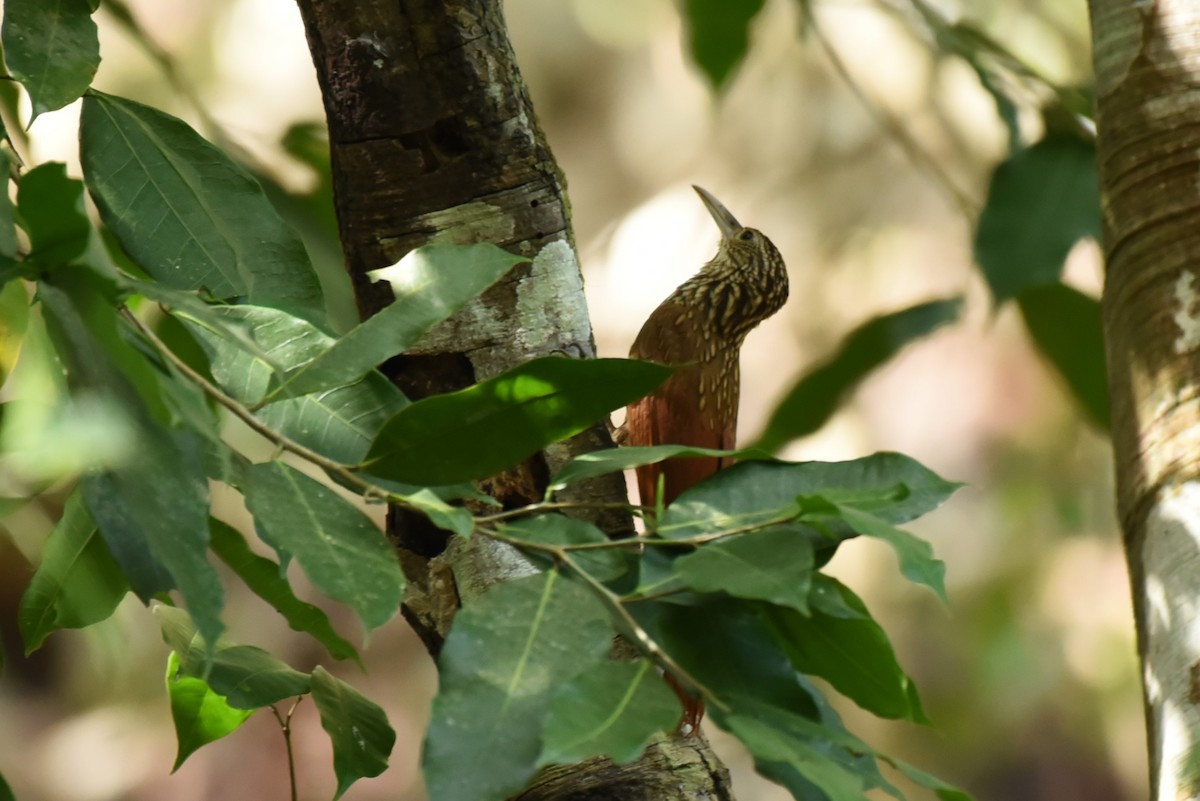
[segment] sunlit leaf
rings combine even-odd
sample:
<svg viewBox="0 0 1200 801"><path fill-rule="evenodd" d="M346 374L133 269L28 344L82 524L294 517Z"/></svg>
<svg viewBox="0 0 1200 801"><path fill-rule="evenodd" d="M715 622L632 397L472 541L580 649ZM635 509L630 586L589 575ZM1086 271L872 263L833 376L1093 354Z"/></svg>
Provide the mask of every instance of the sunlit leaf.
<svg viewBox="0 0 1200 801"><path fill-rule="evenodd" d="M326 614L319 608L297 598L278 564L254 553L243 538L235 529L213 518L210 522L212 551L241 578L248 588L278 611L294 630L307 633L322 644L332 656L338 659L359 659L356 649L335 631Z"/></svg>
<svg viewBox="0 0 1200 801"><path fill-rule="evenodd" d="M1100 236L1100 200L1093 145L1074 136L1051 134L1030 148L1016 152L993 172L985 207L980 217L974 245L975 256L998 304L1031 288L1058 283L1067 254L1080 238Z"/></svg>
<svg viewBox="0 0 1200 801"><path fill-rule="evenodd" d="M293 369L315 358L333 344L334 339L307 322L279 310L254 306L232 306L217 310L217 316L226 324L220 327L187 313L180 315L210 356L213 376L225 391L251 407L264 398L275 370ZM266 425L329 458L344 463L356 463L364 457L384 422L409 403L395 386L376 371L350 385L298 398L282 399L257 409L254 414ZM255 345L248 348L238 335L231 336L229 331L251 331Z"/></svg>
<svg viewBox="0 0 1200 801"><path fill-rule="evenodd" d="M41 562L21 599L18 619L27 654L37 649L49 633L62 628L83 628L108 618L129 589L127 581L105 545L78 492L73 492L68 499L61 518L46 541Z"/></svg>
<svg viewBox="0 0 1200 801"><path fill-rule="evenodd" d="M745 57L749 43L749 25L764 5L764 0L685 0L682 11L686 22L688 43L693 60L697 63L715 89L722 89L735 68Z"/></svg>
<svg viewBox="0 0 1200 801"><path fill-rule="evenodd" d="M207 142L183 121L155 109L119 97L94 92L85 97L81 119L80 152L85 181L106 225L116 234L123 247L145 271L168 286L179 289L204 289L219 298L246 298L252 302L291 310L313 321L324 320L324 305L319 284L301 240L267 201L258 183L218 148Z"/></svg>
<svg viewBox="0 0 1200 801"><path fill-rule="evenodd" d="M1106 431L1109 426L1109 405L1106 360L1100 306L1097 300L1065 285L1056 283L1048 286L1026 289L1016 297L1027 328L1038 349L1064 380L1069 390L1092 423Z"/></svg>
<svg viewBox="0 0 1200 801"><path fill-rule="evenodd" d="M302 695L309 691L311 682L308 675L295 670L262 649L253 646L232 644L223 639L213 641L211 662L205 660L210 643L198 634L188 614L180 609L159 605L153 609L161 624L164 641L180 656L180 675L204 678L213 691L222 696L234 707L251 710L265 707L287 698Z"/></svg>
<svg viewBox="0 0 1200 801"><path fill-rule="evenodd" d="M801 377L777 406L760 438L752 447L769 452L774 452L791 440L810 434L820 429L837 410L848 392L873 371L887 362L909 343L932 332L957 318L962 301L956 298L929 302L871 319L847 335L837 353L829 360Z"/></svg>
<svg viewBox="0 0 1200 801"><path fill-rule="evenodd" d="M312 695L320 714L322 726L329 735L333 746L335 772L339 782L334 798L338 798L359 778L377 776L385 770L396 738L383 710L349 685L333 676L319 665L312 673Z"/></svg>
<svg viewBox="0 0 1200 801"><path fill-rule="evenodd" d="M603 415L649 393L671 373L669 368L651 363L617 359L580 360L558 357L545 357L526 363L496 377L460 391L423 399L401 410L385 424L367 456L367 470L382 477L418 484L441 485L488 477L521 461L544 447L584 430Z"/></svg>
<svg viewBox="0 0 1200 801"><path fill-rule="evenodd" d="M543 748L537 765L576 763L593 756L606 756L618 764L625 764L638 758L654 735L668 730L679 721L680 703L663 680L654 664L645 658L634 661L600 663L585 670L563 684L555 694L542 730Z"/></svg>
<svg viewBox="0 0 1200 801"><path fill-rule="evenodd" d="M233 708L223 697L213 691L203 679L179 675L179 656L173 650L169 656L166 680L167 688L178 747L176 759L171 772L176 771L188 757L202 746L222 738L236 730L253 714L253 710Z"/></svg>
<svg viewBox="0 0 1200 801"><path fill-rule="evenodd" d="M529 261L525 257L515 256L491 244L457 245L427 245L411 252L397 264L371 273L373 279L390 281L396 296L393 302L339 339L315 358L288 374L275 395L301 395L349 384L392 357L409 349L433 326L449 317L486 289L518 263Z"/></svg>
<svg viewBox="0 0 1200 801"><path fill-rule="evenodd" d="M80 97L91 83L100 62L97 28L91 17L91 8L86 0L5 0L3 25L0 29L5 60L13 77L22 83L30 95L34 119L42 113L59 109Z"/></svg>
<svg viewBox="0 0 1200 801"><path fill-rule="evenodd" d="M332 489L283 463L273 461L251 466L246 474L245 494L247 507L254 516L259 535L279 553L284 562L294 557L314 585L325 594L352 607L369 631L390 620L399 608L405 582L395 551L376 524Z"/></svg>
<svg viewBox="0 0 1200 801"><path fill-rule="evenodd" d="M724 539L708 544L675 560L674 566L684 585L699 592L723 592L736 597L765 601L793 608L802 613L808 613L808 598L814 564L813 544L800 532L791 527L778 527L771 529Z"/></svg>
<svg viewBox="0 0 1200 801"><path fill-rule="evenodd" d="M430 801L501 801L521 789L534 774L542 748L541 728L556 691L567 681L588 668L607 661L612 635L604 609L589 591L553 572L500 584L459 610L440 657L440 683L423 751L422 766Z"/></svg>

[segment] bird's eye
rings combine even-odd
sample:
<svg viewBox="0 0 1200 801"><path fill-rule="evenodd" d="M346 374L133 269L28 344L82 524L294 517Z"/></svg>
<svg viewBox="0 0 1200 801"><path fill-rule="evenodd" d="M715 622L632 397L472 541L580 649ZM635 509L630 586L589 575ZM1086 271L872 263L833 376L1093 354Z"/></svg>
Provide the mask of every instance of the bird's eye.
<svg viewBox="0 0 1200 801"><path fill-rule="evenodd" d="M739 237L742 241L750 241L754 239L754 232L751 230L744 230Z"/></svg>

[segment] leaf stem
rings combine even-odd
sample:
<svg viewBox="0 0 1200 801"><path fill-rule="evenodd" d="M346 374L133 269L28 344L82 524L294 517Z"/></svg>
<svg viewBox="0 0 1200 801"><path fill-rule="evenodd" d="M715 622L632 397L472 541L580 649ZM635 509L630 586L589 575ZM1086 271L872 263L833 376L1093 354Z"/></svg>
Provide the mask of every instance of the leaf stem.
<svg viewBox="0 0 1200 801"><path fill-rule="evenodd" d="M298 696L284 717L273 704L269 707L279 724L284 738L287 756L289 776L291 801L298 801L298 788L296 778L296 769L290 726L293 715L300 702L303 700L303 696Z"/></svg>

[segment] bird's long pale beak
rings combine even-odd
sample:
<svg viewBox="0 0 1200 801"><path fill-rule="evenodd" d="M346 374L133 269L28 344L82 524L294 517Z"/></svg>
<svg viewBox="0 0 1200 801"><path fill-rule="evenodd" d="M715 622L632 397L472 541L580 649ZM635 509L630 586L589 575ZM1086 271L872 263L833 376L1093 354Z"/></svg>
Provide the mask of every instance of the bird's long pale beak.
<svg viewBox="0 0 1200 801"><path fill-rule="evenodd" d="M742 227L735 217L710 193L701 187L693 185L693 189L697 192L719 229L723 238L729 238L736 234Z"/></svg>

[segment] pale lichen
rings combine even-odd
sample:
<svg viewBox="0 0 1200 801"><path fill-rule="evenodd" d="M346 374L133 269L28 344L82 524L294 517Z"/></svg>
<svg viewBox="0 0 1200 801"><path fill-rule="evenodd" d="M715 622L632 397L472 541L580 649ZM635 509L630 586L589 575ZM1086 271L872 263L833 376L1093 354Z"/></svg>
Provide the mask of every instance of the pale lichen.
<svg viewBox="0 0 1200 801"><path fill-rule="evenodd" d="M1195 284L1195 276L1191 271L1183 270L1174 285L1174 296L1177 307L1172 318L1181 331L1174 341L1174 351L1178 354L1188 353L1200 345L1200 299Z"/></svg>

